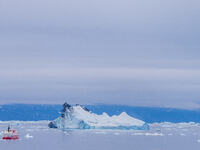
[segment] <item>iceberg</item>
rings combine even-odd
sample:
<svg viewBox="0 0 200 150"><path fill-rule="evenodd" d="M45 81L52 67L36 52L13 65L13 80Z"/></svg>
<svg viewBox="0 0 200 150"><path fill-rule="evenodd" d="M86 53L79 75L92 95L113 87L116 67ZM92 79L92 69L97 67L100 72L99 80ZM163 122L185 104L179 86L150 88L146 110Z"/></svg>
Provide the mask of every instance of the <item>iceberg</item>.
<svg viewBox="0 0 200 150"><path fill-rule="evenodd" d="M93 113L85 107L77 104L74 106L72 106L66 103L63 104L63 109L61 113L61 116L56 119L55 120L50 122L48 126L51 128L66 129L122 129L127 130L131 129L142 130L147 130L149 129L149 125L143 121L138 119L136 119L130 116L125 112L122 112L120 115L116 116L117 115L109 116L108 114L104 113L100 115Z"/></svg>

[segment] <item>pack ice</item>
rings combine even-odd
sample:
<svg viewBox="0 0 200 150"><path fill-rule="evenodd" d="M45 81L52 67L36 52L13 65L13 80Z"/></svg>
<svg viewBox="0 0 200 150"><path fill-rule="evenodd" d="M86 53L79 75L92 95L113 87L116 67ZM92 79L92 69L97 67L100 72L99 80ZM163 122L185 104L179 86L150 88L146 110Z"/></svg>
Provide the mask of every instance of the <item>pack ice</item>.
<svg viewBox="0 0 200 150"><path fill-rule="evenodd" d="M124 112L117 116L116 115L110 116L105 113L101 114L103 115L98 115L90 111L85 107L78 105L72 106L66 103L64 104L63 105L63 109L61 113L61 116L54 120L55 121L50 122L48 126L51 128L68 129L127 129L125 130L131 129L144 130L148 130L149 128L148 124L140 120L134 118L130 116L126 113Z"/></svg>

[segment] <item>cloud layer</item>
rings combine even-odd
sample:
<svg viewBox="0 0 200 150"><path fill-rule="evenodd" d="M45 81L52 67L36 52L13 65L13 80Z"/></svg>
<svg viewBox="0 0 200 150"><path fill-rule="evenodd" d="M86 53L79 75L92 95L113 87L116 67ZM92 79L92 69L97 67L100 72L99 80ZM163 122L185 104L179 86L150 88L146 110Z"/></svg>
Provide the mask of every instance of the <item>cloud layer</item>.
<svg viewBox="0 0 200 150"><path fill-rule="evenodd" d="M152 1L144 0L138 0L134 1L128 0L123 1L119 0L103 0L99 1L85 0L68 1L60 0L56 1L52 0L37 0L33 1L21 0L0 0L0 103L11 103L15 102L24 103L62 103L66 100L72 103L98 103L121 104L153 106L190 108L199 108L200 96L198 91L200 84L200 56L199 45L200 31L199 26L200 2L196 0L189 1L185 0L171 0L164 2L157 0Z"/></svg>

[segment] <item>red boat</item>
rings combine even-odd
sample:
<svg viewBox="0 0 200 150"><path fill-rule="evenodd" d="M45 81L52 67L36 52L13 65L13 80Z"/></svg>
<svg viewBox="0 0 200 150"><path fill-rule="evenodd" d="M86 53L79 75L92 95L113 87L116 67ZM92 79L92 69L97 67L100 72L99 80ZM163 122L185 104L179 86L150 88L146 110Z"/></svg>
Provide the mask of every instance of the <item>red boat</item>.
<svg viewBox="0 0 200 150"><path fill-rule="evenodd" d="M15 140L19 139L19 135L18 134L15 130L11 130L9 125L8 130L4 131L3 134L3 135L2 139L5 140Z"/></svg>

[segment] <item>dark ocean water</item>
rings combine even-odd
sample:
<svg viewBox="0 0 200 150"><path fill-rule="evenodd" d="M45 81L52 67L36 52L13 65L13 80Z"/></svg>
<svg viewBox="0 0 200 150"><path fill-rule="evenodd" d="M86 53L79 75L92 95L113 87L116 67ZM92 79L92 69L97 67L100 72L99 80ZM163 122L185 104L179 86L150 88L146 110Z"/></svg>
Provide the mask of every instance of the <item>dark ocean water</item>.
<svg viewBox="0 0 200 150"><path fill-rule="evenodd" d="M95 113L100 114L101 114L105 112L109 115L119 115L121 112L125 112L131 116L142 120L148 123L161 122L171 122L175 123L184 122L200 122L200 110L189 110L179 109L169 108L147 107L136 107L132 106L116 105L85 105L88 109ZM59 113L62 108L62 105L47 105L25 104L11 104L9 105L1 105L0 108L0 120L3 121L17 120L24 121L30 121L49 120L53 120L61 115Z"/></svg>

